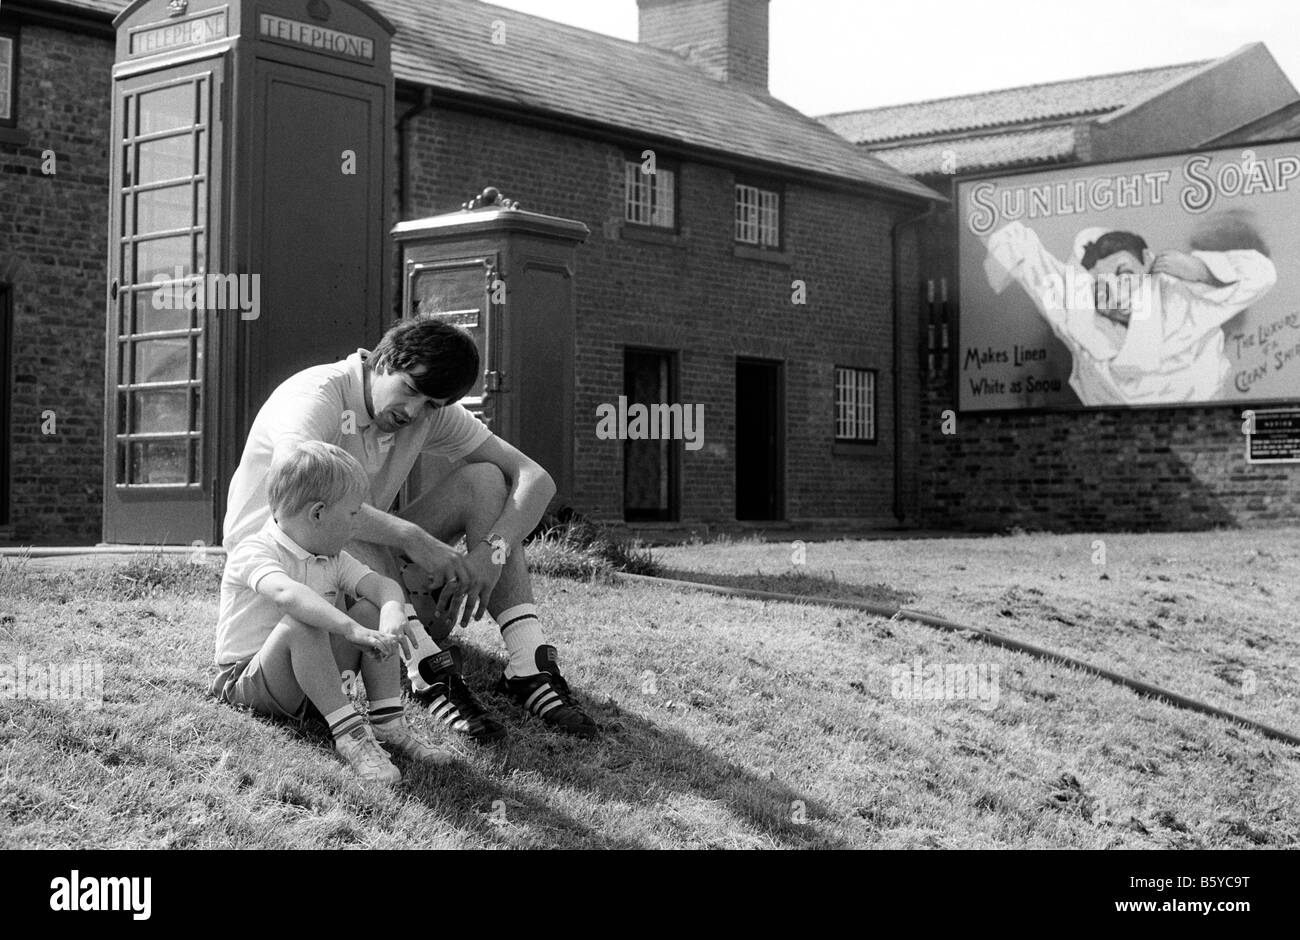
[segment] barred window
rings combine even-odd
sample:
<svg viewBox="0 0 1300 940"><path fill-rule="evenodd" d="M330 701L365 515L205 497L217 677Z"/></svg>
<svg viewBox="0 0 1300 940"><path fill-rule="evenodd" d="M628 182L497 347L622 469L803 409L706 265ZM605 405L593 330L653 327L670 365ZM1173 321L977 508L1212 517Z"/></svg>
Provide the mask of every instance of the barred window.
<svg viewBox="0 0 1300 940"><path fill-rule="evenodd" d="M836 367L836 441L876 441L875 405L876 372L872 370Z"/></svg>
<svg viewBox="0 0 1300 940"><path fill-rule="evenodd" d="M735 239L740 242L763 247L780 248L780 196L778 192L740 183L736 184Z"/></svg>
<svg viewBox="0 0 1300 940"><path fill-rule="evenodd" d="M625 161L625 220L630 223L671 229L675 228L675 170L657 166L656 173L645 173L642 169L642 163L635 161Z"/></svg>

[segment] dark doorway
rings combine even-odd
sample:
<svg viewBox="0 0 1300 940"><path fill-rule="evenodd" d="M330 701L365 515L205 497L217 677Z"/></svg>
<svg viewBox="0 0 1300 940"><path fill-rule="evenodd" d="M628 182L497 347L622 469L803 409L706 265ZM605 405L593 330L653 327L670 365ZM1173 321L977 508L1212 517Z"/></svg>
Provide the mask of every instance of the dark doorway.
<svg viewBox="0 0 1300 940"><path fill-rule="evenodd" d="M784 517L783 492L784 451L782 369L778 361L738 359L736 369L736 435L735 460L736 518L740 520L778 520Z"/></svg>
<svg viewBox="0 0 1300 940"><path fill-rule="evenodd" d="M11 440L11 410L10 401L13 370L13 359L11 342L12 332L12 313L11 292L9 286L0 284L0 364L3 368L3 379L0 383L0 445L0 489L0 526L9 524Z"/></svg>
<svg viewBox="0 0 1300 940"><path fill-rule="evenodd" d="M624 441L624 517L626 521L669 521L677 519L677 461L679 445L674 439L633 439ZM676 403L674 356L671 352L627 349L625 353L625 394L628 408L635 404L651 405Z"/></svg>

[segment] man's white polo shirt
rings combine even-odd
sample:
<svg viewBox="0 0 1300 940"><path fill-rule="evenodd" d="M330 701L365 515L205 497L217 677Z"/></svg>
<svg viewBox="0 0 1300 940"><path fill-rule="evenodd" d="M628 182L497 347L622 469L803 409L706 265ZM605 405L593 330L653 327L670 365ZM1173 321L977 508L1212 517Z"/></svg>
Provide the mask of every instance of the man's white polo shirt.
<svg viewBox="0 0 1300 940"><path fill-rule="evenodd" d="M394 433L382 434L366 410L362 364L370 354L362 348L344 360L303 370L280 384L257 413L238 466L230 482L222 545L229 554L242 540L258 530L270 516L266 479L277 442L317 440L338 445L359 459L372 484L365 503L388 512L421 453L456 461L468 455L492 435L488 428L463 406L455 403L426 413Z"/></svg>
<svg viewBox="0 0 1300 940"><path fill-rule="evenodd" d="M273 519L268 519L259 531L242 540L227 558L222 580L216 640L216 663L223 667L252 657L261 648L284 615L276 604L256 591L258 583L268 574L280 573L307 587L335 606L342 595L357 596L357 584L372 571L344 551L333 557L310 553L285 534Z"/></svg>

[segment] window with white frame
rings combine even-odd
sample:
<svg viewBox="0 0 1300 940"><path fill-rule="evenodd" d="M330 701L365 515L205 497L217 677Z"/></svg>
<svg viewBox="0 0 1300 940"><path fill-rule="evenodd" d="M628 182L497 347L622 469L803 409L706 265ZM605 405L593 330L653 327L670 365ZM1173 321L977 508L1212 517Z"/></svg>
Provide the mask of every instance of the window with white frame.
<svg viewBox="0 0 1300 940"><path fill-rule="evenodd" d="M836 367L835 373L836 441L874 442L876 438L876 374L874 370Z"/></svg>
<svg viewBox="0 0 1300 940"><path fill-rule="evenodd" d="M12 32L0 31L0 126L15 126L15 104L17 81L16 65L17 61L17 36Z"/></svg>
<svg viewBox="0 0 1300 940"><path fill-rule="evenodd" d="M735 240L742 243L768 248L780 248L780 196L778 192L738 182L735 188Z"/></svg>
<svg viewBox="0 0 1300 940"><path fill-rule="evenodd" d="M625 164L625 221L634 224L670 229L675 229L675 170L658 165L653 173L645 173L643 162L628 160Z"/></svg>

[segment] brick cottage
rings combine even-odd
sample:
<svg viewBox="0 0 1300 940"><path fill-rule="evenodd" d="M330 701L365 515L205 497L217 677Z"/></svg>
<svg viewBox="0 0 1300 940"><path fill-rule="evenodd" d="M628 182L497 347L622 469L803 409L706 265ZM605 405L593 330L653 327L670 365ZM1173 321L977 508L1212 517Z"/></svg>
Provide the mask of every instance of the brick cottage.
<svg viewBox="0 0 1300 940"><path fill-rule="evenodd" d="M531 211L582 221L592 234L577 252L574 508L608 521L667 526L713 524L890 526L918 522L919 406L915 290L919 275L915 220L942 198L769 95L767 88L768 16L764 0L640 0L641 42L630 43L470 0L377 0L372 7L392 24L396 89L391 222L451 212L489 183ZM113 20L128 5L112 0L23 0L0 11L0 31L12 38L13 122L0 133L0 271L8 330L5 537L16 542L87 542L99 539L104 451L104 306ZM597 411L623 397L703 407L703 444L606 440L597 434ZM57 154L57 174L40 172L46 150ZM56 434L41 433L45 412L56 415Z"/></svg>

